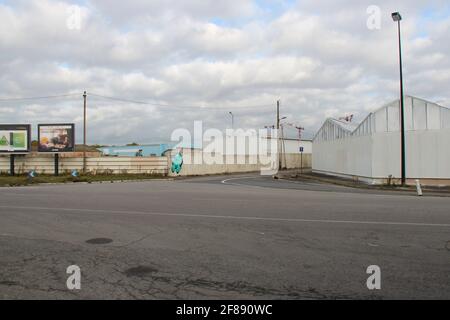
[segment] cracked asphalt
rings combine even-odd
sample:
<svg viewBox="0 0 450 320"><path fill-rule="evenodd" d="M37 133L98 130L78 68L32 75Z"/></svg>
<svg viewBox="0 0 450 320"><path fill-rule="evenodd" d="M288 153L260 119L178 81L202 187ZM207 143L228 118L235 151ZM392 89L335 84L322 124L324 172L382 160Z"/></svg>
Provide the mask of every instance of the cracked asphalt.
<svg viewBox="0 0 450 320"><path fill-rule="evenodd" d="M0 188L0 299L450 299L450 197L420 197L399 193L353 192L350 188L305 182L292 183L253 175L196 178L170 181L61 185ZM66 268L74 264L81 268L81 290L68 290ZM377 264L381 269L381 290L368 290L366 268Z"/></svg>

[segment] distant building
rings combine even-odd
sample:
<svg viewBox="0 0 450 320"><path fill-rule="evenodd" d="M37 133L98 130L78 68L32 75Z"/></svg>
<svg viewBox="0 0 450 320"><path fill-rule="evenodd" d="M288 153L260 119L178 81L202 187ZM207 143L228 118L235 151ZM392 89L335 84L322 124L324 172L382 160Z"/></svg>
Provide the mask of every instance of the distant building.
<svg viewBox="0 0 450 320"><path fill-rule="evenodd" d="M359 124L328 118L313 139L313 158L312 163L313 171L326 174L341 176L364 181L375 184L386 183L390 181L397 183L401 175L400 107L399 99L382 107L369 115ZM425 100L410 96L405 96L406 176L409 183L414 183L414 179L420 179L423 184L450 185L450 109Z"/></svg>
<svg viewBox="0 0 450 320"><path fill-rule="evenodd" d="M126 146L120 146L102 147L97 150L101 151L104 156L117 156L138 157L161 156L168 150L172 148L172 144L147 144L149 145Z"/></svg>

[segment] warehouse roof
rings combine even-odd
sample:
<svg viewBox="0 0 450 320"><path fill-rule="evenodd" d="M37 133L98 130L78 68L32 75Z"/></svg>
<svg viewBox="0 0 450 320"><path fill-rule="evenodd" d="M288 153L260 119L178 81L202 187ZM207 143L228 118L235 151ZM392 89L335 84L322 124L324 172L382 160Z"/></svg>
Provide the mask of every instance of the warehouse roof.
<svg viewBox="0 0 450 320"><path fill-rule="evenodd" d="M399 100L396 100L383 106L370 114L359 124L330 118L325 121L314 137L313 141L326 141L339 139L351 136L358 136L367 135L384 132L395 132L400 130L400 115ZM405 96L405 130L409 131L418 130L431 130L450 129L450 109L429 101L419 98L411 96Z"/></svg>

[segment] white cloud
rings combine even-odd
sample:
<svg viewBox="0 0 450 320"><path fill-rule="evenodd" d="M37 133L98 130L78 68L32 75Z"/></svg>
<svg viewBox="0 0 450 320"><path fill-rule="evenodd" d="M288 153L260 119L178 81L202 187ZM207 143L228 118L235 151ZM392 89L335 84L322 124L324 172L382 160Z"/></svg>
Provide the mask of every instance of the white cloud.
<svg viewBox="0 0 450 320"><path fill-rule="evenodd" d="M191 126L193 120L206 120L206 126L224 128L229 125L228 111L237 106L260 105L265 107L233 109L238 126L261 126L274 123L274 108L265 106L281 98L283 114L303 123L310 135L318 128L326 116L353 113L360 120L367 112L398 96L398 67L396 26L390 18L390 12L399 9L404 16L403 29L406 92L411 94L445 102L450 100L448 85L450 78L450 16L441 12L450 12L448 1L404 1L394 5L386 0L377 1L383 15L381 30L368 30L366 26L366 9L373 1L340 0L300 1L292 7L282 1L261 7L252 1L170 1L155 0L112 1L92 0L83 2L81 31L67 28L68 8L75 3L53 0L20 1L0 5L0 97L37 96L79 91L79 98L0 103L4 122L73 121L81 125L81 94L84 90L105 95L179 106L206 105L217 109L205 109L154 107L106 100L92 96L88 96L90 141L101 143L168 140L172 130L180 126Z"/></svg>

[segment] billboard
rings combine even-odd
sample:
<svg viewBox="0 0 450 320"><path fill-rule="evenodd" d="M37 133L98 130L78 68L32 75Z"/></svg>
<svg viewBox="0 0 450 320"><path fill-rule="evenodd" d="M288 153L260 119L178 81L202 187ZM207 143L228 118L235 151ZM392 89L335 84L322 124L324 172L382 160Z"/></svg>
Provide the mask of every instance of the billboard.
<svg viewBox="0 0 450 320"><path fill-rule="evenodd" d="M31 125L25 124L9 124L5 125L0 125L0 153L26 153L30 151L31 145Z"/></svg>
<svg viewBox="0 0 450 320"><path fill-rule="evenodd" d="M75 145L75 124L38 124L38 143L39 141L38 150L40 152L73 152Z"/></svg>

